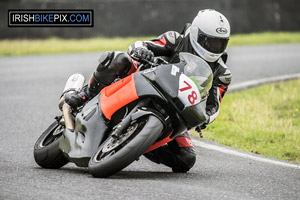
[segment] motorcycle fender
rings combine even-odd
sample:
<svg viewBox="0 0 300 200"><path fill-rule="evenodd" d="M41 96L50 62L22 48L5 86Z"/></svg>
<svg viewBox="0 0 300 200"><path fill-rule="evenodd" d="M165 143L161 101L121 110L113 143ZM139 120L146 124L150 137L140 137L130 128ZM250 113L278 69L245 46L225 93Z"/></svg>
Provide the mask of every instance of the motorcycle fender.
<svg viewBox="0 0 300 200"><path fill-rule="evenodd" d="M161 114L157 113L153 110L148 110L147 108L141 107L143 108L139 108L134 114L131 115L132 122L133 121L144 116L151 115L153 115L156 116L163 124L165 128L167 126L165 120Z"/></svg>
<svg viewBox="0 0 300 200"><path fill-rule="evenodd" d="M144 108L139 108L138 111L131 115L131 119L134 120L135 120L141 117L149 115L153 115L157 117L163 124L164 128L163 130L166 130L167 126L166 122L162 115L160 114L155 112L155 110ZM147 149L145 153L146 153L158 148L163 145L173 140L170 136L172 135L173 131L172 132L165 135L166 131L162 131L162 134L158 140Z"/></svg>

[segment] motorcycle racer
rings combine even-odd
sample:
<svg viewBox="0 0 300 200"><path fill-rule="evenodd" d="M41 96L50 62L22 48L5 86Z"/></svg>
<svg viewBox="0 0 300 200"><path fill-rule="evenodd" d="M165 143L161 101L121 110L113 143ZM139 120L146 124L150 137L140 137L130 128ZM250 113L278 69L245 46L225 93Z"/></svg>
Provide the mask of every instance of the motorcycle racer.
<svg viewBox="0 0 300 200"><path fill-rule="evenodd" d="M152 61L155 56L162 56L171 63L179 62L179 52L188 52L198 56L207 61L213 72L213 84L208 96L206 108L207 118L206 122L197 129L204 129L207 125L215 120L219 113L220 104L224 96L231 81L231 72L225 65L227 57L226 49L230 34L230 26L228 21L224 15L214 10L208 9L205 10L200 10L191 24L187 24L181 34L174 31L169 31L161 35L156 39L145 41L137 41L130 46L127 53L117 52L106 52L101 55L97 69L92 75L88 86L84 87L81 92L73 94L67 94L64 99L71 107L75 108L82 105L86 101L90 99L100 92L102 88L110 84L118 78L123 78L137 70L139 62L132 59L131 57L136 57ZM194 164L196 160L196 156L192 142L187 131L167 144L144 155L154 162L163 164L172 168L173 172L187 172Z"/></svg>

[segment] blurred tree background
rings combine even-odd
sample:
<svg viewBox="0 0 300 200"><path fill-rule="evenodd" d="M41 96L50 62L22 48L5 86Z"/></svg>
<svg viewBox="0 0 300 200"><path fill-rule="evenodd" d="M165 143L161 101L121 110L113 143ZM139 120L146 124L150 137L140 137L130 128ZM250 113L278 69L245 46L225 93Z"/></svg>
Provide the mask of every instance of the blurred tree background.
<svg viewBox="0 0 300 200"><path fill-rule="evenodd" d="M181 31L186 23L191 22L199 10L209 8L214 9L224 14L230 21L233 34L273 31L300 31L300 0L0 0L0 18L2 23L0 23L0 39L27 38L47 38L51 37L70 38L87 38L103 36L110 37L122 36L120 37L158 35L169 30ZM94 9L94 27L87 28L8 28L8 9Z"/></svg>

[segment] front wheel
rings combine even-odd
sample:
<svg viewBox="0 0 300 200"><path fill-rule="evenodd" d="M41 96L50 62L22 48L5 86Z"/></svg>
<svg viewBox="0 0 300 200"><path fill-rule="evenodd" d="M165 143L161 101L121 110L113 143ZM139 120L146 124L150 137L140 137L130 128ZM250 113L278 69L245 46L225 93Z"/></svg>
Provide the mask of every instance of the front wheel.
<svg viewBox="0 0 300 200"><path fill-rule="evenodd" d="M161 133L163 129L163 125L159 119L154 116L151 115L137 119L137 121L131 123L131 124L124 133L122 133L120 137L116 138L111 136L103 143L95 154L91 158L89 164L89 169L91 173L94 177L99 177L104 178L114 174L120 171L136 160L138 158L157 140Z"/></svg>
<svg viewBox="0 0 300 200"><path fill-rule="evenodd" d="M37 164L44 168L57 169L63 166L68 163L68 162L67 158L63 155L63 153L59 148L59 143L63 133L64 128L61 124L60 126L57 121L55 121L46 129L36 142L34 146L34 158Z"/></svg>

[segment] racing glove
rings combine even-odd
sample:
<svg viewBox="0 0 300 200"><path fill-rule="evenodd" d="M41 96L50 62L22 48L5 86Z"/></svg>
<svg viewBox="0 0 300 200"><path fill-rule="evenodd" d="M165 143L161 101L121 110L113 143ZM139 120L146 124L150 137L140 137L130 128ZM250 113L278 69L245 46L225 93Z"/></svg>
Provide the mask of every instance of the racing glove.
<svg viewBox="0 0 300 200"><path fill-rule="evenodd" d="M154 58L154 53L150 50L146 49L148 48L141 47L137 47L137 48L132 49L131 55L139 60L136 61L141 61L146 60L152 62L153 62Z"/></svg>

